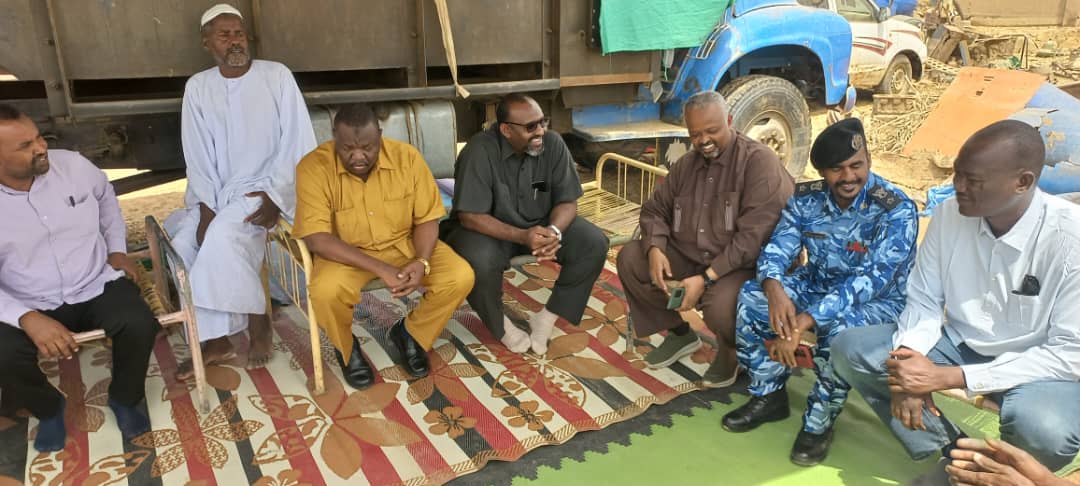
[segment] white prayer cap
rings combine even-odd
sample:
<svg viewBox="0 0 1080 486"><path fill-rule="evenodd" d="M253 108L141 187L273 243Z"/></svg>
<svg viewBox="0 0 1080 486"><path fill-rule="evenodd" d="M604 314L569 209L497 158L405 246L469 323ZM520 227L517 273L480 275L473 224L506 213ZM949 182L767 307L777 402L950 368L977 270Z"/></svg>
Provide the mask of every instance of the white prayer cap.
<svg viewBox="0 0 1080 486"><path fill-rule="evenodd" d="M218 16L224 14L229 14L234 15L242 19L243 17L240 11L234 7L228 4L218 4L211 7L202 14L200 27L204 27Z"/></svg>

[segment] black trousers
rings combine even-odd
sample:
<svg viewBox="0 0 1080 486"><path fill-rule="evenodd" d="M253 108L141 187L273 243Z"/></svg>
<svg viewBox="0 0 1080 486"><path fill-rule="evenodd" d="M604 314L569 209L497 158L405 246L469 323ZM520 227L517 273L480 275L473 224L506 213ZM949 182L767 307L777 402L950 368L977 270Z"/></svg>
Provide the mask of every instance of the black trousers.
<svg viewBox="0 0 1080 486"><path fill-rule="evenodd" d="M475 285L466 300L497 339L504 334L503 323L504 314L502 296L503 275L512 257L531 253L526 247L507 241L500 240L463 228L458 223L447 220L441 229L442 239L470 264L475 273ZM590 296L592 287L603 269L608 249L608 239L601 230L584 218L576 217L563 233L562 247L556 254L556 261L562 267L546 306L548 310L575 325L579 324Z"/></svg>
<svg viewBox="0 0 1080 486"><path fill-rule="evenodd" d="M138 286L126 278L120 278L106 284L102 294L86 302L66 305L42 313L56 320L73 332L82 332L102 328L112 340L112 380L109 387L109 397L119 403L126 405L135 405L145 397L145 382L149 359L160 326L152 312L142 298ZM23 407L39 418L51 417L60 412L61 393L50 384L38 365L38 348L22 330L5 323L0 323L0 385L7 401L8 397L14 400L16 408Z"/></svg>

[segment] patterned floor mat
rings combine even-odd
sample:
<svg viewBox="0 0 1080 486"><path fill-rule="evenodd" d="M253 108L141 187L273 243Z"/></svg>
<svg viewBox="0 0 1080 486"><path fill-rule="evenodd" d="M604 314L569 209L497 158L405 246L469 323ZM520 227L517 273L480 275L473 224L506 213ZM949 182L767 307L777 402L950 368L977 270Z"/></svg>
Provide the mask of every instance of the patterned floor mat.
<svg viewBox="0 0 1080 486"><path fill-rule="evenodd" d="M623 335L627 319L618 280L610 264L594 288L586 317L578 328L560 321L546 356L514 355L497 342L466 306L459 310L431 354L432 373L427 377L413 380L395 361L397 352L385 337L385 331L416 300L393 300L386 292L365 293L354 331L380 376L376 385L362 392L343 385L329 345L323 342L328 392L316 397L307 391L312 358L305 323L294 307L281 307L274 317L276 358L264 369L245 370L242 366L247 344L241 336L235 341L241 352L232 364L208 367L212 412L200 417L187 387L171 378L178 363L187 357L180 336L159 336L147 382L148 407L154 430L129 442L123 441L105 404L111 352L104 343L87 345L75 360L41 363L49 378L68 396L66 415L69 438L65 451L40 455L30 447L37 421L23 416L0 418L0 484L233 484L286 485L313 484L440 484L476 471L492 460L512 461L541 446L565 442L579 432L597 430L642 414L647 408L695 390L711 356L707 348L665 370L647 370L639 355L627 352ZM551 266L529 265L508 272L504 299L512 315L539 310L547 298L558 270ZM638 351L651 349L639 342Z"/></svg>

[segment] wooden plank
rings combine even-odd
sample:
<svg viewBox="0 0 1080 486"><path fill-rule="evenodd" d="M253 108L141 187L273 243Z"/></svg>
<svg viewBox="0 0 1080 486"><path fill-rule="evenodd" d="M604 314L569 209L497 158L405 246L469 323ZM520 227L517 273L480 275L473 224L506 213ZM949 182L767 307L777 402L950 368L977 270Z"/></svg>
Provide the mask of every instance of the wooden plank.
<svg viewBox="0 0 1080 486"><path fill-rule="evenodd" d="M611 84L646 83L651 82L653 78L653 74L649 72L647 73L623 73L573 76L563 76L560 80L560 87L568 87L589 86Z"/></svg>
<svg viewBox="0 0 1080 486"><path fill-rule="evenodd" d="M958 47L961 59L961 64L964 66L969 66L972 64L967 44L965 40L961 40L958 45Z"/></svg>
<svg viewBox="0 0 1080 486"><path fill-rule="evenodd" d="M948 62L957 46L964 37L963 31L951 26L945 25L945 30L944 37L937 46L935 50L929 54L932 58L940 60L944 62Z"/></svg>
<svg viewBox="0 0 1080 486"><path fill-rule="evenodd" d="M978 130L994 122L1004 119L1023 108L1045 81L1044 77L1029 72L970 67L959 69L956 79L942 95L936 108L929 115L904 148L904 154L909 155L919 150L927 150L949 156L955 156L964 142Z"/></svg>
<svg viewBox="0 0 1080 486"><path fill-rule="evenodd" d="M948 36L948 30L943 26L938 26L931 35L927 42L927 53L934 53Z"/></svg>

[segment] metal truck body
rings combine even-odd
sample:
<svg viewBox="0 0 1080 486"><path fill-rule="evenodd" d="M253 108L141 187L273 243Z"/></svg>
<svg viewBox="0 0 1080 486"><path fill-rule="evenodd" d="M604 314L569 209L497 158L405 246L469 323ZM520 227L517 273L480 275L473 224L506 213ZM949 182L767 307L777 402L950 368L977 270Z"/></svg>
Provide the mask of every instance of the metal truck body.
<svg viewBox="0 0 1080 486"><path fill-rule="evenodd" d="M451 139L463 140L493 117L493 100L509 92L531 92L553 117L554 130L587 134L612 123L649 121L651 128L632 127L609 139L654 138L659 132L681 137L681 103L700 89L719 89L732 99L737 128L773 145L785 158L792 173L801 173L811 141L806 97L834 105L843 98L851 52L851 27L831 11L802 7L794 0L735 0L701 47L677 51L669 79L661 78L662 51L603 54L597 43L598 13L603 4L595 0L447 0L460 82L472 94L465 100L455 92L442 38L444 31L431 0L326 0L302 3L289 0L237 0L233 2L244 14L256 57L282 62L292 69L314 115L318 135L323 139L334 105L358 101L396 103L388 111L412 114L394 119L446 119L446 106L451 107ZM184 83L190 75L212 66L212 59L201 47L198 19L202 11L219 0L130 0L122 3L81 0L0 0L0 74L7 72L17 80L0 82L0 101L13 102L37 119L53 146L79 150L104 168L144 168L154 171L117 187L122 192L184 175L178 116ZM453 146L430 148L453 154Z"/></svg>

